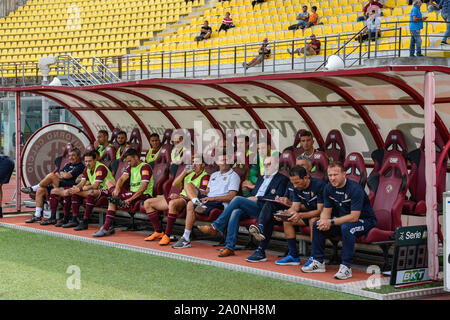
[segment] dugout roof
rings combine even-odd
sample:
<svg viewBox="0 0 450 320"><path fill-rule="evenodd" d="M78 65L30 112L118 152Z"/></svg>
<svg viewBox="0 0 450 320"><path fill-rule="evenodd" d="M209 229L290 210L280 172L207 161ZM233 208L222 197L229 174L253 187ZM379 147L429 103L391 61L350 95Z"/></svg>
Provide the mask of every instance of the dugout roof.
<svg viewBox="0 0 450 320"><path fill-rule="evenodd" d="M136 127L141 129L144 150L149 148L149 137L152 132L162 133L165 128L193 128L193 120L201 120L203 129L215 128L223 132L227 129L238 129L244 132L248 129L280 129L280 149L292 145L297 129L308 129L313 133L319 145L324 143L327 133L333 128L341 131L348 152L360 152L368 161L371 151L382 146L385 138L391 129L403 130L410 150L418 147L424 134L424 81L426 72L433 71L435 82L435 121L437 129L446 142L450 139L450 68L441 66L385 66L321 72L275 74L213 79L155 79L80 87L40 86L0 89L5 91L26 92L46 97L66 108L79 119L91 139L95 139L96 132L101 128L112 130L116 125L129 132Z"/></svg>

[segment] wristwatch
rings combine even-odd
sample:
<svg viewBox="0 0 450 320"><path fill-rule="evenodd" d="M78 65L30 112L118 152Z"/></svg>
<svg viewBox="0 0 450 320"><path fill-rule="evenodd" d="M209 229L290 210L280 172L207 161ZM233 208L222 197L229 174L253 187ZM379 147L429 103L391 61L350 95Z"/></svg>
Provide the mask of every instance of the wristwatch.
<svg viewBox="0 0 450 320"><path fill-rule="evenodd" d="M331 225L335 225L335 222L333 217L331 220Z"/></svg>

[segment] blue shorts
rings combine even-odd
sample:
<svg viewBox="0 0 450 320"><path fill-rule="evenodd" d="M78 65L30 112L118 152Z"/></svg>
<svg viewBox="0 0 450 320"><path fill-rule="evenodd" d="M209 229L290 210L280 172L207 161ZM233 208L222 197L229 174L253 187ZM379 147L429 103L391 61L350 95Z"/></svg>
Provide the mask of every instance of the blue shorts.
<svg viewBox="0 0 450 320"><path fill-rule="evenodd" d="M13 160L6 156L0 156L0 184L5 184L9 183L10 179L11 176L15 166L15 164Z"/></svg>
<svg viewBox="0 0 450 320"><path fill-rule="evenodd" d="M204 204L207 208L202 214L196 213L201 216L208 216L212 210L216 209L223 210L224 210L223 202L219 201L209 201ZM201 199L206 197L208 196L204 195L199 191L197 197L199 199Z"/></svg>
<svg viewBox="0 0 450 320"><path fill-rule="evenodd" d="M59 184L59 188L61 188L68 189L72 187L76 184L74 180L62 179L61 179ZM54 187L51 183L48 187L47 185L47 190L49 194Z"/></svg>

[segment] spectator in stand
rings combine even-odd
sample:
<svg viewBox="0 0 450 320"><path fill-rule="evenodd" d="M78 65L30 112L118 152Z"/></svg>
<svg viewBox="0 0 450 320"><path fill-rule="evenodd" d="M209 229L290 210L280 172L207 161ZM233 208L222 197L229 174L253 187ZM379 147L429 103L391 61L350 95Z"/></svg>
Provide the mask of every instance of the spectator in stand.
<svg viewBox="0 0 450 320"><path fill-rule="evenodd" d="M380 37L381 33L381 20L376 16L375 11L376 10L372 10L368 19L364 22L365 26L363 30L361 35L359 35L357 40L360 42L365 42L363 41L369 40L374 41Z"/></svg>
<svg viewBox="0 0 450 320"><path fill-rule="evenodd" d="M55 203L52 199L56 199L63 194L64 188L70 188L76 184L76 178L84 171L85 167L81 160L81 153L78 148L74 148L69 151L68 157L69 163L66 164L60 172L53 172L49 174L35 186L21 188L22 192L27 194L36 193L35 199L36 203L36 211L32 218L26 220L26 223L33 223L39 221L41 221L44 201L45 197L50 194L49 199L51 205ZM64 213L70 213L70 196L64 198ZM50 219L41 222L42 225L55 224L56 221ZM50 209L54 211L56 216L56 207L55 207ZM58 203L56 200L56 206Z"/></svg>
<svg viewBox="0 0 450 320"><path fill-rule="evenodd" d="M308 21L309 19L308 7L305 5L303 5L302 8L303 11L297 14L297 24L292 25L288 27L288 30L296 30L300 28L303 29Z"/></svg>
<svg viewBox="0 0 450 320"><path fill-rule="evenodd" d="M424 3L428 3L427 9L428 7L428 12L431 12L436 11L436 12L440 11L439 3L436 3L438 2L430 0L432 1L424 1ZM439 0L437 1L439 2Z"/></svg>
<svg viewBox="0 0 450 320"><path fill-rule="evenodd" d="M420 8L422 4L422 0L413 0L413 7L411 11L410 18L410 22L409 26L411 35L410 48L410 57L414 57L415 51L417 57L424 57L421 53L421 47L422 41L420 33L423 28L423 23L426 19L426 17L423 17Z"/></svg>
<svg viewBox="0 0 450 320"><path fill-rule="evenodd" d="M296 49L292 52L289 48L287 49L288 53L292 55L292 54L296 53L299 55L304 54L302 53L306 52L306 56L315 55L316 55L320 54L320 50L321 44L320 39L319 41L313 33L310 37L310 42L306 44L306 47L302 48L298 48Z"/></svg>
<svg viewBox="0 0 450 320"><path fill-rule="evenodd" d="M2 188L3 184L8 184L10 180L10 178L14 170L15 165L13 160L8 157L8 156L0 154L0 218L2 218L3 217L2 212L2 203L3 195Z"/></svg>
<svg viewBox="0 0 450 320"><path fill-rule="evenodd" d="M320 219L314 222L311 232L313 233L312 240L312 257L311 261L302 267L302 271L307 273L318 272L326 272L324 258L325 242L327 236L342 235L342 262L337 273L333 276L337 279L344 280L352 277L351 265L353 260L355 242L357 238L367 234L371 229L377 225L377 219L371 205L368 197L361 185L349 179L346 179L346 174L343 164L339 162L331 162L327 168L329 183L324 187L323 194L324 207L320 215Z"/></svg>
<svg viewBox="0 0 450 320"><path fill-rule="evenodd" d="M170 241L170 236L178 213L185 209L188 202L197 196L198 190L205 191L207 187L210 177L205 170L205 163L203 162L202 155L200 154L193 157L193 165L186 166L184 171L176 177L172 184L173 187L178 187L183 186L183 190L179 194L171 193L168 198L159 197L147 199L144 203L145 210L154 228L155 232L143 240L150 241L160 239L159 245L167 245ZM167 222L165 231L164 232L159 218L159 212L168 210ZM191 184L196 188L197 192L190 198L187 190ZM183 245L184 248L186 244L181 237L177 244L178 245Z"/></svg>
<svg viewBox="0 0 450 320"><path fill-rule="evenodd" d="M442 17L446 22L446 31L443 38L441 42L442 45L446 45L448 37L450 37L450 0L441 0L439 6L441 9L441 13Z"/></svg>
<svg viewBox="0 0 450 320"><path fill-rule="evenodd" d="M225 17L224 17L221 25L218 31L219 32L223 30L227 32L227 30L234 27L233 21L231 17L230 16L230 12L226 12Z"/></svg>
<svg viewBox="0 0 450 320"><path fill-rule="evenodd" d="M159 135L156 133L152 133L150 136L150 145L151 147L147 153L146 158L146 163L148 163L152 168L153 170L154 166L154 163L158 156L161 150L161 143Z"/></svg>
<svg viewBox="0 0 450 320"><path fill-rule="evenodd" d="M311 8L312 12L309 15L308 22L307 20L306 24L300 27L301 29L308 28L309 28L318 24L319 17L317 13L317 6L312 6Z"/></svg>
<svg viewBox="0 0 450 320"><path fill-rule="evenodd" d="M254 8L257 3L262 3L266 0L253 0L252 2L252 6L254 10Z"/></svg>
<svg viewBox="0 0 450 320"><path fill-rule="evenodd" d="M378 16L382 15L381 9L385 8L393 10L393 8L389 7L388 7L385 5L376 0L369 0L369 3L366 4L363 9L363 15L357 18L357 22L363 21L368 19L369 17L369 13L373 10L375 10L376 15Z"/></svg>
<svg viewBox="0 0 450 320"><path fill-rule="evenodd" d="M261 63L264 59L269 57L271 52L270 46L267 38L264 38L261 46L259 50L258 51L258 56L251 60L250 63L243 62L243 66L246 70L251 67L255 66Z"/></svg>
<svg viewBox="0 0 450 320"><path fill-rule="evenodd" d="M118 147L116 154L116 159L119 159L123 153L125 148L129 145L127 142L127 135L125 131L120 131L117 135L117 142L119 146Z"/></svg>
<svg viewBox="0 0 450 320"><path fill-rule="evenodd" d="M195 41L198 42L203 40L208 39L211 37L212 30L210 26L209 27L209 22L206 20L205 20L203 25L201 28L200 35L196 37L195 36Z"/></svg>

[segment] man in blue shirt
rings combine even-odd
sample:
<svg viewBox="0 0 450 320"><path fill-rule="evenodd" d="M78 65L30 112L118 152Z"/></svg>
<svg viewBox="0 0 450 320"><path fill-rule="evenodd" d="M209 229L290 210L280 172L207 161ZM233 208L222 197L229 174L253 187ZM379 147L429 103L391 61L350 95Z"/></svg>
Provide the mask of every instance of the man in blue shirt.
<svg viewBox="0 0 450 320"><path fill-rule="evenodd" d="M261 199L269 199L274 200L276 196L283 196L289 179L278 171L278 156L269 156L264 159L264 175L259 177L253 190L250 197L247 198L239 196L235 197L214 223L210 225L198 226L203 233L215 234L219 231L224 231L227 226L226 247L219 255L219 257L227 257L233 255L238 234L240 220L253 218L257 218L264 207L268 202ZM260 249L255 257L259 261L266 261L265 252Z"/></svg>
<svg viewBox="0 0 450 320"><path fill-rule="evenodd" d="M443 38L441 42L441 44L446 45L448 37L450 37L450 0L441 0L439 4L439 8L441 9L441 14L443 18L447 23L446 24L447 26L446 31Z"/></svg>
<svg viewBox="0 0 450 320"><path fill-rule="evenodd" d="M76 185L76 180L79 175L83 173L85 167L81 160L81 151L77 148L73 148L69 151L68 156L69 162L58 172L53 172L49 174L36 185L34 186L21 188L22 192L27 194L36 193L35 199L36 201L36 210L34 215L30 219L26 220L26 223L34 223L42 220L42 216L44 200L47 196L57 195L61 195L64 188L69 188ZM66 213L70 210L71 196L66 196L64 200L64 209ZM40 222L44 225L53 224L57 222L53 219Z"/></svg>
<svg viewBox="0 0 450 320"><path fill-rule="evenodd" d="M288 196L291 202L291 206L283 214L290 216L288 219L274 218L279 221L284 221L283 227L289 250L288 255L282 259L274 262L279 265L300 265L300 260L297 246L295 226L308 226L311 219L319 216L323 208L323 190L326 184L323 180L310 177L309 171L302 166L296 165L290 170L289 175L290 182L288 185L285 196ZM263 228L265 230L267 225L255 227L253 229Z"/></svg>
<svg viewBox="0 0 450 320"><path fill-rule="evenodd" d="M367 195L359 184L349 179L346 179L346 175L343 164L339 162L333 162L327 167L329 183L325 186L323 194L324 206L319 220L313 223L312 231L313 235L312 244L312 255L313 259L311 263L302 267L302 271L307 273L316 272L325 272L324 253L326 236L342 235L342 252L341 256L342 260L339 270L334 276L337 279L344 280L352 277L351 266L353 259L355 240L365 234L377 224L377 220ZM332 217L333 208L336 216Z"/></svg>
<svg viewBox="0 0 450 320"><path fill-rule="evenodd" d="M421 47L422 41L420 34L423 27L423 23L426 19L426 17L422 17L422 14L419 7L423 4L421 0L413 0L413 7L410 14L410 22L409 26L411 35L410 50L410 57L414 57L415 50L417 57L422 57L421 51Z"/></svg>

